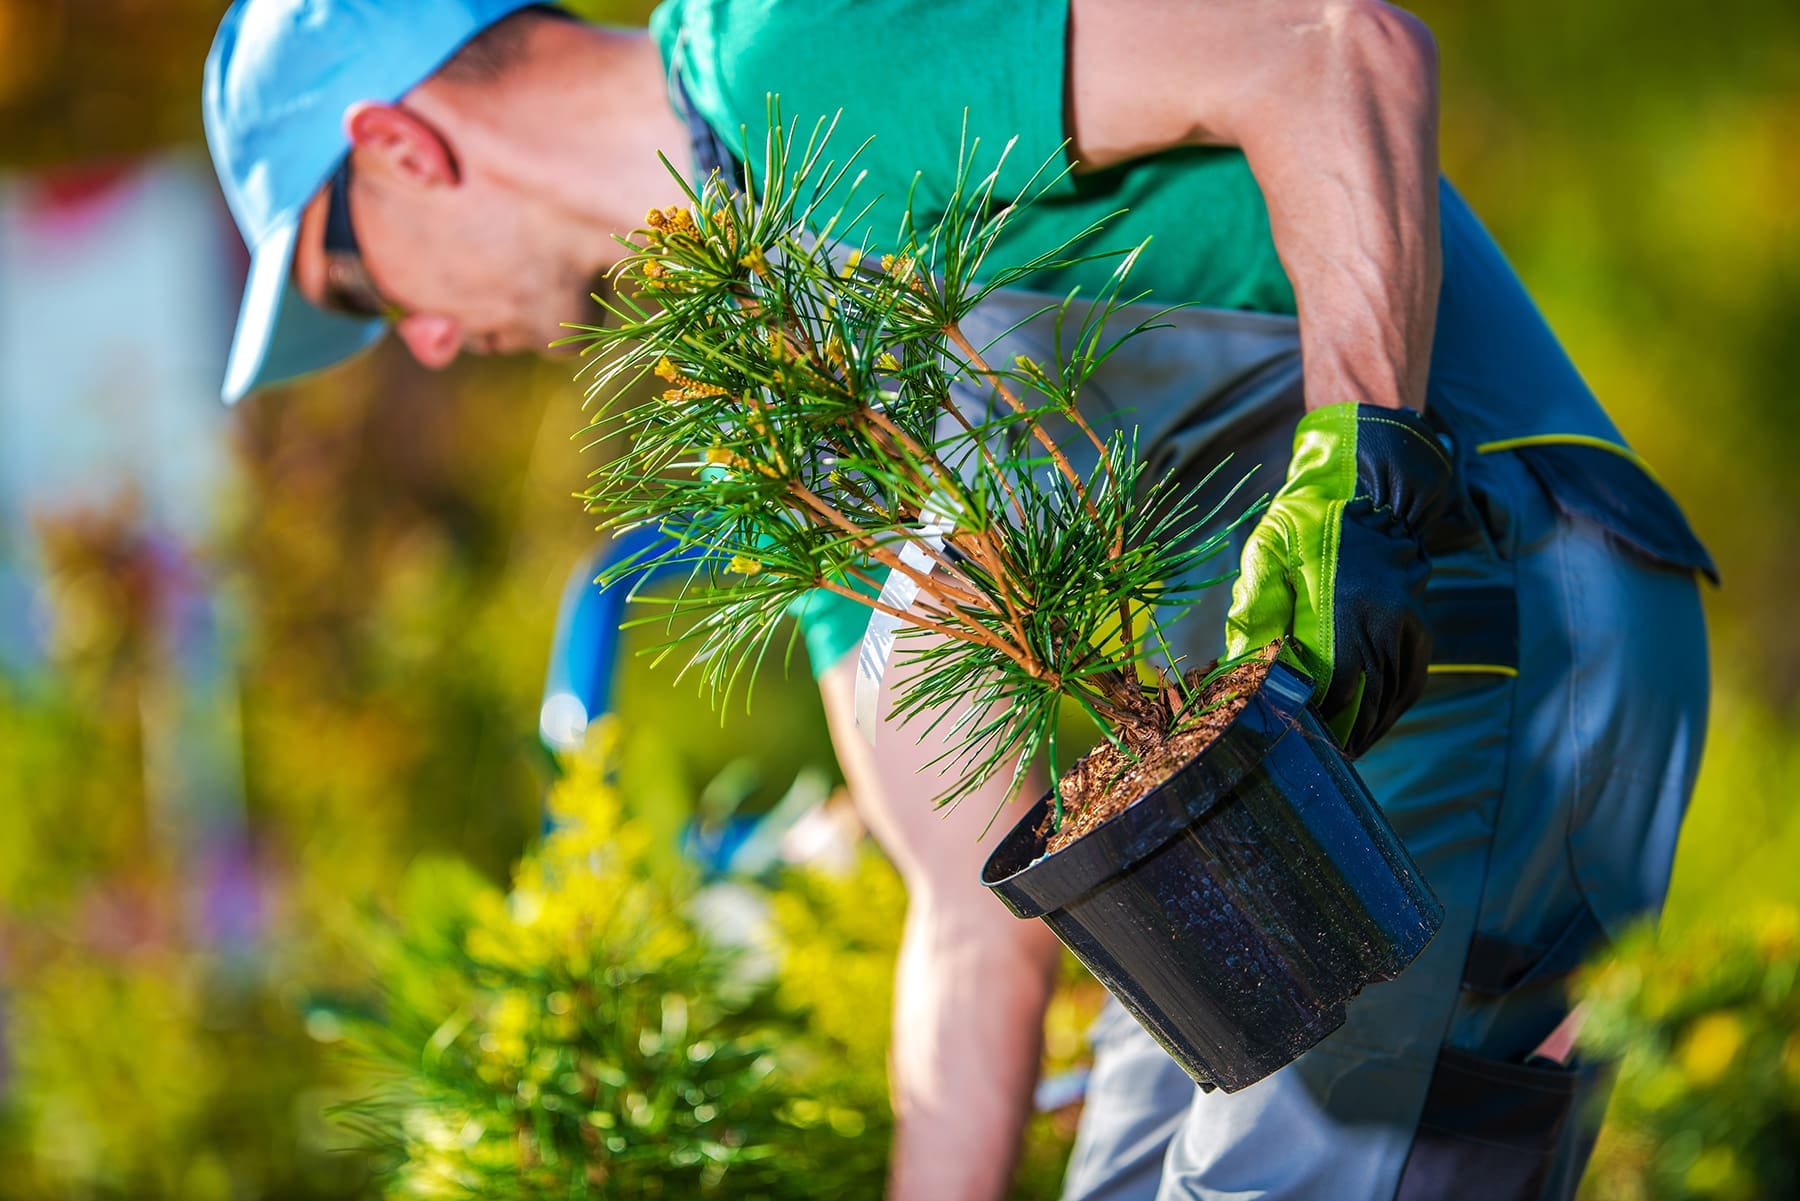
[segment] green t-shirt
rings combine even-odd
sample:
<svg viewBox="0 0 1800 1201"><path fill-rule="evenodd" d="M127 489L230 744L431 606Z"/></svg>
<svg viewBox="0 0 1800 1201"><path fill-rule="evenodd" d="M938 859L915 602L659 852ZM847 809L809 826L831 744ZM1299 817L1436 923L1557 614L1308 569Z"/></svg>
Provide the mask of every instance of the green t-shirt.
<svg viewBox="0 0 1800 1201"><path fill-rule="evenodd" d="M975 166L985 175L1011 138L997 198L1010 203L1045 162L1063 163L1066 0L664 0L649 23L667 68L678 76L690 103L734 153L759 167L771 95L779 96L781 118L805 136L819 119L838 119L831 146L843 157L872 137L856 166L867 173L856 192L858 205L874 202L865 230L848 231L847 240L892 248L910 196L922 229L936 221L961 159L965 132L981 140ZM1156 243L1132 270L1131 288L1157 302L1293 314L1295 297L1274 249L1264 200L1240 151L1196 148L1171 151L1099 172L1065 175L1013 224L993 255L996 266L1055 246L1104 218L1107 228L1084 250L1123 249L1153 237ZM820 592L799 613L815 673L820 673L859 643L869 610L850 601ZM1078 286L1091 295L1106 283L1116 263L1103 258L1036 275L1023 286L1060 294Z"/></svg>
<svg viewBox="0 0 1800 1201"><path fill-rule="evenodd" d="M928 227L947 193L959 160L965 108L971 134L980 137L979 166L988 170L1010 138L1018 137L1001 177L1002 199L1011 201L1037 167L1062 156L1067 3L1053 0L668 0L651 17L652 34L699 112L741 158L747 133L758 166L770 94L779 95L783 122L797 121L802 133L842 110L831 144L844 156L872 137L857 166L869 173L856 192L861 203L880 197L870 217L870 239L890 249L916 175L915 204ZM1162 244L1138 263L1131 280L1158 301L1293 314L1295 296L1275 253L1262 196L1240 151L1196 148L1167 152L1100 172L1067 175L1015 225L997 252L1020 258L1072 236L1093 222L1119 211L1093 248L1132 246L1151 236ZM1060 293L1078 285L1091 292L1105 282L1114 264L1103 260L1041 275L1026 286Z"/></svg>

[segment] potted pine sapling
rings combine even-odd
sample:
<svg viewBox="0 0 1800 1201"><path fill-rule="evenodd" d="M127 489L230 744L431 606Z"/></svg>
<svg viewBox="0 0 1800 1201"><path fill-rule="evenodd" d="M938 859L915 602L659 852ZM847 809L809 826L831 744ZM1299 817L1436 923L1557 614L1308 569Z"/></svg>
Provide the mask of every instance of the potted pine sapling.
<svg viewBox="0 0 1800 1201"><path fill-rule="evenodd" d="M873 611L860 662L865 683L879 681L896 626L915 672L892 708L903 730L935 729L946 738L950 805L1001 772L1017 787L1034 758L1048 758L1054 787L992 853L983 878L1020 917L1041 917L1201 1084L1236 1090L1280 1067L1343 1022L1345 1000L1410 963L1436 930L1442 910L1308 702L1311 684L1266 652L1202 668L1171 662L1166 624L1227 573L1212 565L1242 514L1202 506L1194 490L1149 477L1130 429L1096 429L1082 413L1082 387L1126 342L1155 334L1124 292L1134 252L1121 257L1101 295L1053 306L1055 361L1007 360L964 335L965 318L995 292L1074 259L1078 241L1006 262L992 252L1020 211L1054 179L1046 169L1007 207L970 147L940 221L905 225L888 251L837 234L862 222L844 166L825 159L826 126L803 143L773 120L762 169L684 189L687 203L652 212L617 272L612 322L579 334L592 358L593 437L623 449L594 473L588 500L611 529L656 525L667 538L616 572L681 558L698 562L680 596L661 599L671 636L721 703L786 639L789 608L825 593ZM1072 765L1057 759L1059 718L1072 705L1104 735L1096 750ZM1115 338L1107 324L1124 312L1131 326Z"/></svg>

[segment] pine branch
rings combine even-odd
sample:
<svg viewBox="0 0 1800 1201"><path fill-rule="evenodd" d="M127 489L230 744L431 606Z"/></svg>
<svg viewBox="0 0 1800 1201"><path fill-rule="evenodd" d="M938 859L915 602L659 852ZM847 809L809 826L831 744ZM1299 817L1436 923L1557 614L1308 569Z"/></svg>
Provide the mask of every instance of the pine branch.
<svg viewBox="0 0 1800 1201"><path fill-rule="evenodd" d="M971 140L941 221L920 232L910 224L878 273L859 265L872 248L837 240L868 211L827 153L828 125L802 141L772 113L763 162L734 189L717 177L687 192L689 205L656 210L627 242L607 325L583 329L596 412L583 436L624 447L596 473L587 497L609 527L655 522L672 536L634 569L708 552L668 607L672 642L694 641L693 662L720 694L749 676L773 642L788 603L820 589L942 638L907 650L921 666L895 715L928 717L950 740L941 758L957 778L942 799L950 804L1002 770L1018 785L1026 758L1054 747L1056 714L1065 701L1092 717L1112 743L1139 751L1166 737L1194 702L1181 673L1150 659L1145 643L1166 653L1156 607L1183 603L1191 589L1180 582L1224 544L1187 497L1146 481L1130 437L1102 437L1078 409L1080 387L1144 322L1110 344L1101 339L1135 252L1116 267L1111 284L1062 337L1075 297L1055 309L1057 360L1048 372L1022 360L1020 373L994 369L963 333L962 319L982 298L1035 272L1092 259L1074 246L1095 232L1008 264L993 253L1012 220L1060 175L1047 164L1016 197L999 195L1000 161L982 172ZM1052 413L1067 418L1099 456L1094 475L1084 478L1044 423ZM1004 407L979 424L956 403L954 389L971 383L993 390ZM914 584L918 600L905 611L880 599L882 571ZM1041 448L1055 468L1039 477L1005 446ZM668 386L652 399L638 389L649 376ZM1028 386L1051 402L1034 408L1020 393Z"/></svg>

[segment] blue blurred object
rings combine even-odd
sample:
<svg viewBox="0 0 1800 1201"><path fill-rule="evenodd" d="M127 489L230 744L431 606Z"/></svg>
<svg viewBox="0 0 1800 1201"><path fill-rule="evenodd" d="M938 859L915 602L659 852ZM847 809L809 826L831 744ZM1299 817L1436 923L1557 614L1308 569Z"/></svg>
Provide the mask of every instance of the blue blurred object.
<svg viewBox="0 0 1800 1201"><path fill-rule="evenodd" d="M559 609L540 710L539 738L554 753L578 750L592 721L612 711L622 619L631 594L637 589L673 576L686 576L705 556L704 548L694 547L674 558L663 559L672 539L655 528L640 526L603 545L579 561L568 578ZM782 834L830 795L830 777L814 768L802 771L779 802L765 814L741 815L738 811L763 783L752 759L739 759L727 765L702 793L698 810L681 836L681 853L710 876L763 874L779 861ZM604 589L594 581L603 573L640 561L645 566L627 571Z"/></svg>
<svg viewBox="0 0 1800 1201"><path fill-rule="evenodd" d="M737 812L762 783L751 762L741 759L729 764L703 791L700 808L681 835L682 856L711 876L759 877L784 863L783 839L790 829L828 800L832 789L829 774L812 766L798 772L784 796L764 813L744 815Z"/></svg>
<svg viewBox="0 0 1800 1201"><path fill-rule="evenodd" d="M540 738L552 752L578 749L592 720L611 711L613 679L625 606L633 589L672 575L688 573L705 555L698 546L673 559L660 558L671 540L659 530L648 526L630 530L600 547L579 562L568 579L560 605L540 711ZM638 559L660 559L604 588L594 582L602 572Z"/></svg>

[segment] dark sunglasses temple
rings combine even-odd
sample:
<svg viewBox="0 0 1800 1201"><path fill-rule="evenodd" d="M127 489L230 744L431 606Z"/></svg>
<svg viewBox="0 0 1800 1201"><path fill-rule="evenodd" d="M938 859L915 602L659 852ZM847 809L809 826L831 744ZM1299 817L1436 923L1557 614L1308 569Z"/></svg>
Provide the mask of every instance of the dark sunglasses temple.
<svg viewBox="0 0 1800 1201"><path fill-rule="evenodd" d="M331 188L323 240L324 247L328 252L361 256L350 217L349 195L350 173L350 157L347 153L340 162L331 179Z"/></svg>

